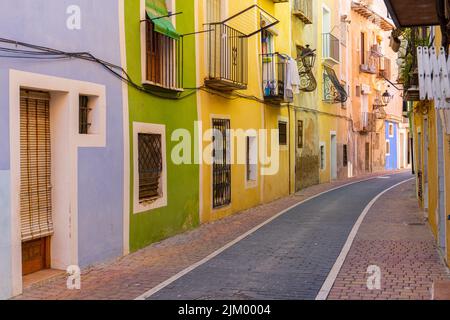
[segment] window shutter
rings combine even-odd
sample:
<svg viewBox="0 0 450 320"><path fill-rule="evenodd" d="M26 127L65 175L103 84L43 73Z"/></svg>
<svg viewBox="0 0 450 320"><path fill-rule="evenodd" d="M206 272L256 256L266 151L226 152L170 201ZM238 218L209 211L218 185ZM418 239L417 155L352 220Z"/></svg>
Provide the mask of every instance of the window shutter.
<svg viewBox="0 0 450 320"><path fill-rule="evenodd" d="M20 102L20 203L21 233L23 242L50 236L53 232L51 196L51 160L50 127L49 101L50 97L48 93L28 91L22 90Z"/></svg>

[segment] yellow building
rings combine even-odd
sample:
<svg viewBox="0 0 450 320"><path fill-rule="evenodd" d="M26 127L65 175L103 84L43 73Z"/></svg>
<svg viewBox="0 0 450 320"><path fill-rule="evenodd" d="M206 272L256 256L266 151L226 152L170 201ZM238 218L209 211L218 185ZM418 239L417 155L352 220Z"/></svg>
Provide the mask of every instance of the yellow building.
<svg viewBox="0 0 450 320"><path fill-rule="evenodd" d="M317 68L318 87L317 91L319 134L319 156L320 182L323 183L340 178L348 177L348 131L350 124L347 113L348 89L346 72L347 68L346 60L347 56L341 54L346 51L340 49L346 45L346 24L342 22L340 13L341 5L340 1L326 0L314 1L314 9L316 21L316 46L319 57Z"/></svg>
<svg viewBox="0 0 450 320"><path fill-rule="evenodd" d="M448 266L450 263L450 205L450 109L445 104L443 109L437 110L434 100L421 100L419 92L419 80L418 61L416 51L418 46L442 46L448 49L449 44L448 31L440 30L439 25L448 24L448 15L445 11L445 7L436 6L435 2L414 2L404 1L387 1L390 6L390 13L397 27L409 27L405 33L400 31L392 35L392 43L393 47L404 47L410 58L400 60L403 70L401 79L405 88L404 98L409 102L409 112L412 126L414 171L417 179L417 197L420 205L424 210L424 215L428 220L439 247L445 258ZM403 58L405 54L401 48L399 57ZM443 32L447 33L445 37L441 37ZM434 45L430 40L434 38Z"/></svg>
<svg viewBox="0 0 450 320"><path fill-rule="evenodd" d="M260 1L245 0L239 1L210 0L197 2L197 29L205 31L196 35L197 47L197 85L200 89L197 102L204 150L200 173L200 218L202 222L209 222L281 197L289 195L293 188L293 153L291 156L291 117L286 101L282 74L290 48L290 27L282 21L290 21L290 6L288 2ZM271 150L272 137L270 131L266 143L259 138L261 129L280 129L273 138L280 141L280 150ZM262 146L267 146L269 158L273 161L268 165L256 160L260 157ZM245 133L241 140L226 135L228 129L239 130ZM211 129L216 129L219 135L211 146ZM231 159L230 163L222 161L220 156ZM206 159L212 154L214 159Z"/></svg>

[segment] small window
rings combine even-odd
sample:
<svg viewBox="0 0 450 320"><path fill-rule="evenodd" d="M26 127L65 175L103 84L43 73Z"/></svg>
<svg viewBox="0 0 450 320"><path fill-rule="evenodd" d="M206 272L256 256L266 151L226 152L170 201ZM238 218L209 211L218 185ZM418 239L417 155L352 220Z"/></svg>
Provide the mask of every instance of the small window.
<svg viewBox="0 0 450 320"><path fill-rule="evenodd" d="M246 153L246 177L247 181L256 181L257 179L257 146L256 137L254 136L247 136L247 140L246 145L247 149Z"/></svg>
<svg viewBox="0 0 450 320"><path fill-rule="evenodd" d="M388 139L386 142L386 155L389 156L390 154L390 142Z"/></svg>
<svg viewBox="0 0 450 320"><path fill-rule="evenodd" d="M346 167L348 166L348 148L346 144L344 144L343 147L343 166Z"/></svg>
<svg viewBox="0 0 450 320"><path fill-rule="evenodd" d="M89 134L89 130L91 125L90 120L90 113L92 110L89 105L90 100L88 96L83 96L83 95L79 97L79 134Z"/></svg>
<svg viewBox="0 0 450 320"><path fill-rule="evenodd" d="M365 33L361 33L361 42L360 46L361 64L365 64L366 62L366 57L365 48L366 46Z"/></svg>
<svg viewBox="0 0 450 320"><path fill-rule="evenodd" d="M320 168L321 170L325 170L325 145L321 145L320 148Z"/></svg>
<svg viewBox="0 0 450 320"><path fill-rule="evenodd" d="M287 140L287 122L280 121L278 122L279 136L279 144L282 146L287 146L288 141Z"/></svg>
<svg viewBox="0 0 450 320"><path fill-rule="evenodd" d="M160 134L156 134L138 133L138 149L139 181L139 202L142 204L147 204L152 202L161 197L162 197L162 185L161 180L163 167L162 160L162 138Z"/></svg>
<svg viewBox="0 0 450 320"><path fill-rule="evenodd" d="M297 131L298 139L298 148L303 148L303 122L304 121L300 120L298 122L298 129L297 127L298 133Z"/></svg>
<svg viewBox="0 0 450 320"><path fill-rule="evenodd" d="M388 128L389 137L394 137L394 125L391 123L389 123L389 130Z"/></svg>

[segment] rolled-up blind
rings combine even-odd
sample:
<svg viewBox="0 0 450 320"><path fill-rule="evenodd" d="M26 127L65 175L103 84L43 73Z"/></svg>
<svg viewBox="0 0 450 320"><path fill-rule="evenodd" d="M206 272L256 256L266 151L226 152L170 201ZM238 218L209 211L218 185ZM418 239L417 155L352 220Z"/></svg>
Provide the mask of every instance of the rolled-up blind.
<svg viewBox="0 0 450 320"><path fill-rule="evenodd" d="M20 107L20 203L21 233L23 242L41 238L51 235L53 231L51 196L51 159L50 136L50 125L49 102L50 97L48 93L32 91L21 90Z"/></svg>

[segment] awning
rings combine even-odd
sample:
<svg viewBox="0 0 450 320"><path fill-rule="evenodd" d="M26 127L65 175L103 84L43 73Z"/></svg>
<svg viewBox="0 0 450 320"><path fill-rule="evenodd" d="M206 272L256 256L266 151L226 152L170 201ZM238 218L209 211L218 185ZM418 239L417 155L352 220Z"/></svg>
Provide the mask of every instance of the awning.
<svg viewBox="0 0 450 320"><path fill-rule="evenodd" d="M155 27L154 30L159 33L163 34L167 36L176 39L180 39L180 34L176 30L171 21L168 11L165 0L146 0L146 12L149 18L154 24Z"/></svg>
<svg viewBox="0 0 450 320"><path fill-rule="evenodd" d="M398 28L403 27L426 26L430 26L439 25L439 17L438 17L436 1L432 0L384 0L394 22Z"/></svg>

